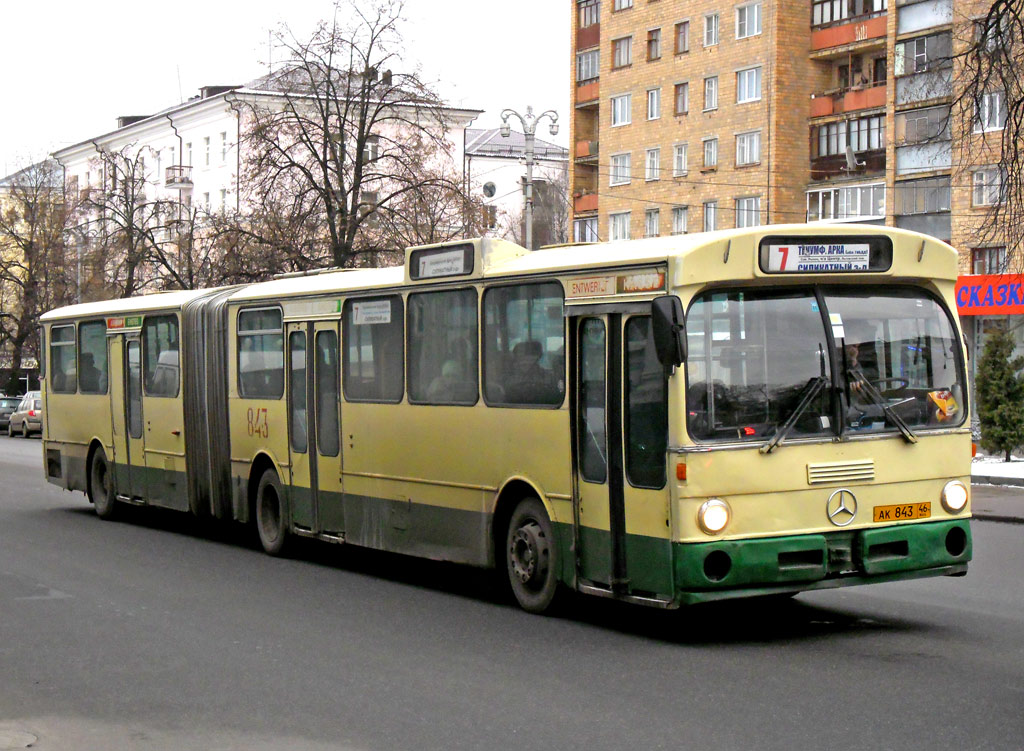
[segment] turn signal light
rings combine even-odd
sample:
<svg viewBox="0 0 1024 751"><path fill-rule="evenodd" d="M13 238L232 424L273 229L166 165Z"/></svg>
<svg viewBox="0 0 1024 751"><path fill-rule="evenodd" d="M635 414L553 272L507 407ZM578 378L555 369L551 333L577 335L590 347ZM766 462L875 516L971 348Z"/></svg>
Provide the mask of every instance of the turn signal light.
<svg viewBox="0 0 1024 751"><path fill-rule="evenodd" d="M687 465L682 462L678 462L676 468L676 474L677 480L682 481L686 481L687 477Z"/></svg>
<svg viewBox="0 0 1024 751"><path fill-rule="evenodd" d="M972 442L971 447L972 445L972 458L976 457L978 448L977 444Z"/></svg>

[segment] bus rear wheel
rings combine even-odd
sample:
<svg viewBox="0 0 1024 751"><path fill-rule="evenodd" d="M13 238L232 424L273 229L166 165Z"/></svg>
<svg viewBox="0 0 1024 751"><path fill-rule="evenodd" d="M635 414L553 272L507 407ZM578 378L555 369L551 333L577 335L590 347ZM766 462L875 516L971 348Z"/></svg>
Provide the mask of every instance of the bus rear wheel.
<svg viewBox="0 0 1024 751"><path fill-rule="evenodd" d="M560 588L558 577L558 552L552 525L545 508L538 498L528 497L519 502L510 519L505 545L507 571L512 590L520 606L528 612L541 613L549 610L557 600Z"/></svg>
<svg viewBox="0 0 1024 751"><path fill-rule="evenodd" d="M88 497L93 504L98 518L108 520L114 517L117 509L115 493L109 467L103 448L97 448L90 461L88 487Z"/></svg>
<svg viewBox="0 0 1024 751"><path fill-rule="evenodd" d="M255 515L257 528L261 544L266 553L276 556L283 555L289 536L289 516L283 488L274 469L267 469L260 478L257 491Z"/></svg>

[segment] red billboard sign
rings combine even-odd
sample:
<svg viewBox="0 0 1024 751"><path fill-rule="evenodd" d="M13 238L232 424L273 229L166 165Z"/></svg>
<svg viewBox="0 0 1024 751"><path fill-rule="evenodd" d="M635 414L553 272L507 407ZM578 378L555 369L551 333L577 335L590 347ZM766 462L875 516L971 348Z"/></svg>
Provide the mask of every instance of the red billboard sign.
<svg viewBox="0 0 1024 751"><path fill-rule="evenodd" d="M1016 274L1005 275L972 275L958 276L955 293L958 312L960 316L983 315L1011 315L1024 314L1024 275Z"/></svg>

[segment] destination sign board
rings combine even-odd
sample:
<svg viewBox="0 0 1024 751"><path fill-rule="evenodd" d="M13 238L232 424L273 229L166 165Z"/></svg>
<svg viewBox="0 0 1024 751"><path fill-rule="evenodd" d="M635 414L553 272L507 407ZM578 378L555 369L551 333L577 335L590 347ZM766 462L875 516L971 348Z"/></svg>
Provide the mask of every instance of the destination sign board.
<svg viewBox="0 0 1024 751"><path fill-rule="evenodd" d="M759 264L762 272L774 274L820 274L879 272L891 269L893 257L893 246L890 238L883 235L790 235L764 237L759 243Z"/></svg>

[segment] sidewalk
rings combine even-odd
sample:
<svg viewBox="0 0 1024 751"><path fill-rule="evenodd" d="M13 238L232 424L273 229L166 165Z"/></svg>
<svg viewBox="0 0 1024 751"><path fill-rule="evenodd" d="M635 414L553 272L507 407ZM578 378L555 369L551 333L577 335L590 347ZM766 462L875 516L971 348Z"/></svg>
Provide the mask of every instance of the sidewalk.
<svg viewBox="0 0 1024 751"><path fill-rule="evenodd" d="M972 513L975 518L1024 524L1024 458L1013 456L1010 462L1002 462L1002 457L992 456L983 456L979 454L972 462Z"/></svg>

